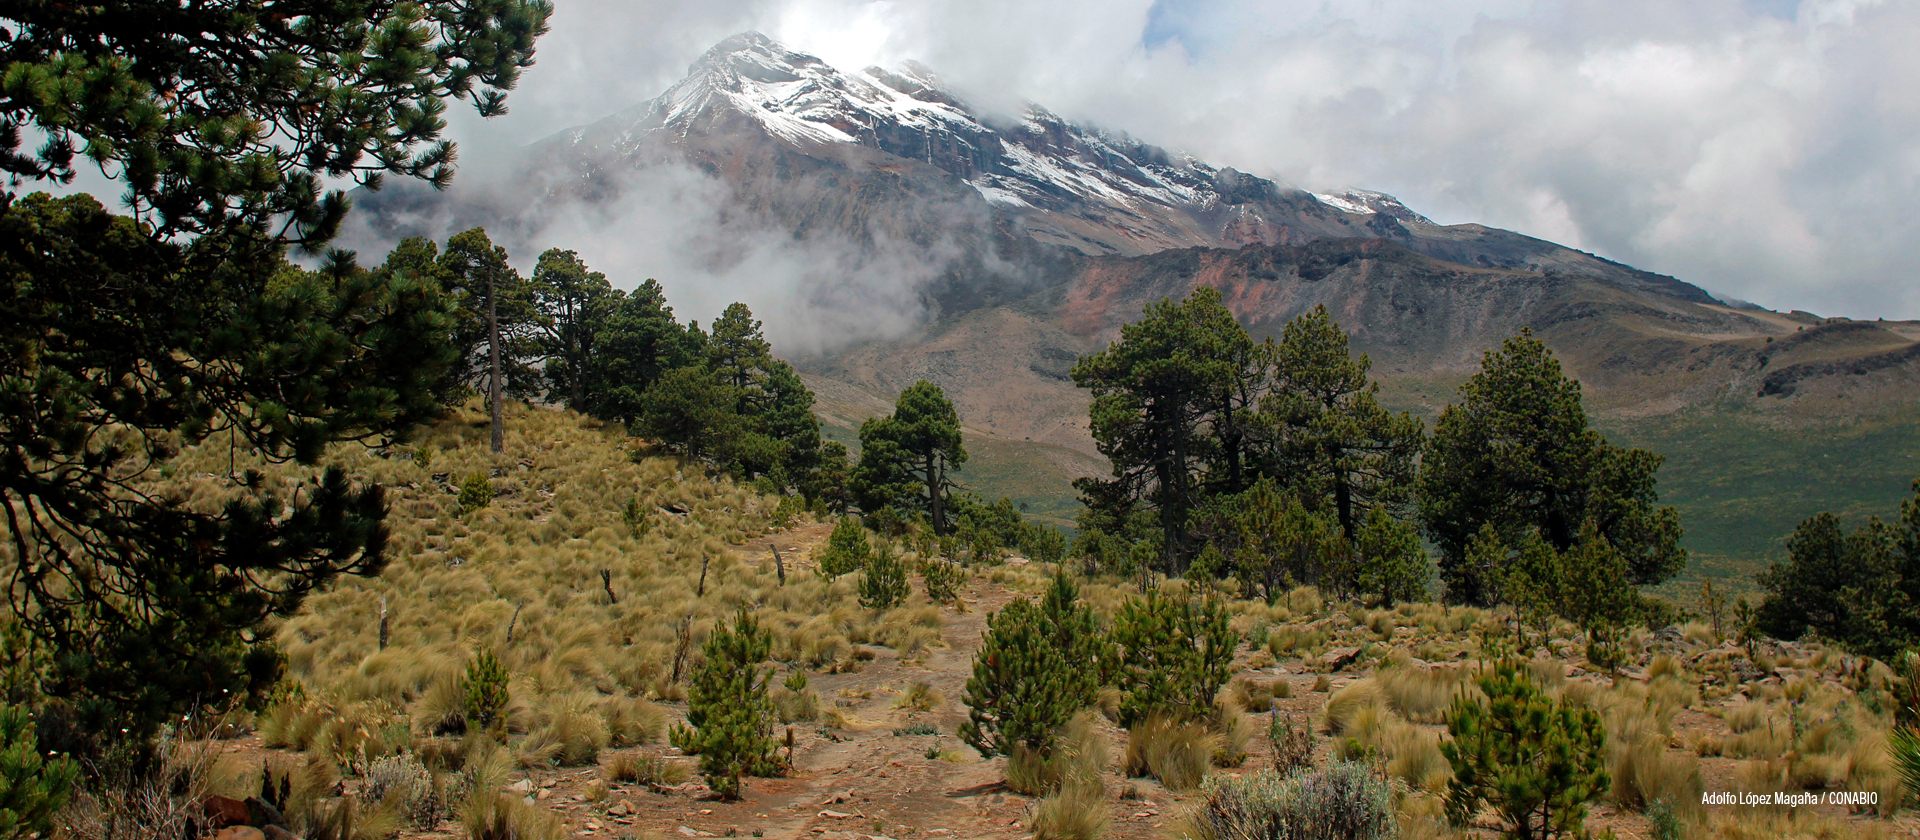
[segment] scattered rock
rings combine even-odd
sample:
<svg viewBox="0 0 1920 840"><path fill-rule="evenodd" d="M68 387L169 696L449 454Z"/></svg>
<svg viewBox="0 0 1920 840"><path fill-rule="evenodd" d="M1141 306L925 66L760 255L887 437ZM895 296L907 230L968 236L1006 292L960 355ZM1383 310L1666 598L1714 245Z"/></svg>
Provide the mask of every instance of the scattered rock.
<svg viewBox="0 0 1920 840"><path fill-rule="evenodd" d="M531 793L534 789L534 783L529 779L522 779L507 786L507 790L520 793Z"/></svg>
<svg viewBox="0 0 1920 840"><path fill-rule="evenodd" d="M226 827L215 834L213 840L266 840L266 835L260 829L243 825Z"/></svg>
<svg viewBox="0 0 1920 840"><path fill-rule="evenodd" d="M844 803L852 799L854 793L850 790L846 790L841 792L835 793L826 798L820 805L824 806Z"/></svg>
<svg viewBox="0 0 1920 840"><path fill-rule="evenodd" d="M1359 647L1339 647L1330 649L1323 655L1322 660L1331 671L1338 671L1355 662L1361 652Z"/></svg>
<svg viewBox="0 0 1920 840"><path fill-rule="evenodd" d="M818 816L826 818L839 819L844 819L853 818L858 815L850 813L827 809L818 812Z"/></svg>
<svg viewBox="0 0 1920 840"><path fill-rule="evenodd" d="M217 828L251 824L250 815L246 804L241 801L218 795L209 795L201 801L201 812L207 818L210 827Z"/></svg>
<svg viewBox="0 0 1920 840"><path fill-rule="evenodd" d="M607 813L614 816L624 816L631 813L632 806L626 801L622 800L608 808Z"/></svg>
<svg viewBox="0 0 1920 840"><path fill-rule="evenodd" d="M551 797L553 791L549 788L542 788L537 795L537 799L543 801Z"/></svg>

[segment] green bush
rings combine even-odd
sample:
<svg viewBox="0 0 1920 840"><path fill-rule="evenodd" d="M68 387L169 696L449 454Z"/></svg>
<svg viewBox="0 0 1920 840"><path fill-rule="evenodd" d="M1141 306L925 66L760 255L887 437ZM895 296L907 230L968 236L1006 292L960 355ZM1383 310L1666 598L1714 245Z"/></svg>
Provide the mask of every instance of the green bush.
<svg viewBox="0 0 1920 840"><path fill-rule="evenodd" d="M0 838L23 838L36 833L43 838L51 833L53 816L64 806L78 778L78 769L73 760L63 757L48 761L40 754L35 728L29 715L24 709L0 705Z"/></svg>
<svg viewBox="0 0 1920 840"><path fill-rule="evenodd" d="M466 727L497 735L504 730L505 718L504 712L509 701L508 676L503 664L490 652L483 652L471 661L460 683Z"/></svg>
<svg viewBox="0 0 1920 840"><path fill-rule="evenodd" d="M1201 803L1189 819L1189 836L1196 840L1384 840L1397 834L1396 815L1389 783L1365 763L1336 760L1321 770L1304 770L1291 776L1265 770L1239 777L1214 777L1206 786Z"/></svg>
<svg viewBox="0 0 1920 840"><path fill-rule="evenodd" d="M969 720L960 726L960 737L987 757L1010 754L1020 745L1044 757L1050 754L1055 732L1079 711L1097 704L1102 672L1111 658L1104 635L1088 607L1077 603L1077 590L1069 578L1057 574L1041 605L1018 599L989 617L987 631L973 664L973 673L966 686L964 701L969 708Z"/></svg>
<svg viewBox="0 0 1920 840"><path fill-rule="evenodd" d="M475 472L466 478L462 483L459 490L458 503L463 512L469 512L489 506L494 498L495 492L485 472Z"/></svg>
<svg viewBox="0 0 1920 840"><path fill-rule="evenodd" d="M771 650L771 635L741 609L731 629L718 628L703 645L704 661L695 669L689 694L687 719L692 728L676 727L669 736L673 746L700 757L701 770L713 791L728 801L739 797L741 776L772 776L783 772L786 765L777 752L778 744L771 734L776 714L768 691L773 669L761 669Z"/></svg>
<svg viewBox="0 0 1920 840"><path fill-rule="evenodd" d="M1482 702L1462 693L1449 710L1447 722L1452 741L1440 745L1455 774L1447 794L1447 813L1454 825L1467 826L1485 803L1493 807L1505 823L1504 835L1517 840L1549 840L1561 837L1585 837L1586 803L1606 790L1610 780L1605 765L1606 734L1597 712L1570 704L1567 700L1551 701L1514 661L1502 661L1477 682L1487 698Z"/></svg>
<svg viewBox="0 0 1920 840"><path fill-rule="evenodd" d="M1199 720L1213 715L1213 698L1231 674L1231 660L1240 638L1229 629L1226 609L1214 598L1199 600L1166 598L1151 590L1146 597L1125 604L1115 622L1114 639L1125 653L1118 671L1119 685L1123 693L1119 722L1129 727L1155 713L1164 713L1183 720Z"/></svg>
<svg viewBox="0 0 1920 840"><path fill-rule="evenodd" d="M825 578L832 579L864 567L869 561L871 550L865 529L857 519L850 517L840 519L831 533L825 550L819 560L818 573Z"/></svg>
<svg viewBox="0 0 1920 840"><path fill-rule="evenodd" d="M895 554L890 545L882 543L878 550L870 554L865 566L865 572L859 586L859 598L861 605L870 609L890 609L904 601L909 592L909 588L904 565Z"/></svg>
<svg viewBox="0 0 1920 840"><path fill-rule="evenodd" d="M937 603L951 603L957 599L958 589L963 580L963 573L959 565L936 558L923 560L921 567L924 588L929 599Z"/></svg>

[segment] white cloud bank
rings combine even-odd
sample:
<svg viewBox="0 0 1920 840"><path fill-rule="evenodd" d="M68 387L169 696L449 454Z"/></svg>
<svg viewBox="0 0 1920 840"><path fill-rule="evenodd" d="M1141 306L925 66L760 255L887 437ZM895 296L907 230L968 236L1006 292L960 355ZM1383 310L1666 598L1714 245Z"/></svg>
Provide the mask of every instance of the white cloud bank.
<svg viewBox="0 0 1920 840"><path fill-rule="evenodd" d="M1363 3L1070 0L1036 3L1007 0L729 0L700 4L603 0L557 0L555 25L501 120L455 119L466 165L484 168L511 158L517 146L658 94L714 41L751 27L847 68L919 59L981 103L1005 109L1022 99L1209 160L1313 188L1351 186L1388 191L1442 223L1475 221L1541 236L1766 305L1861 317L1920 318L1920 49L1920 3L1839 0L1558 0L1373 0ZM595 266L631 286L624 255Z"/></svg>

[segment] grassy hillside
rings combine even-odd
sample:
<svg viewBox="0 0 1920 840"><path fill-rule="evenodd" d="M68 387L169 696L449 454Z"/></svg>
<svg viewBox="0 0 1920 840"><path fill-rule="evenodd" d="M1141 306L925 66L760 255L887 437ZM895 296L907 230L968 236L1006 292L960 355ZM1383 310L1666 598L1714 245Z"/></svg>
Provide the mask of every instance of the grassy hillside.
<svg viewBox="0 0 1920 840"><path fill-rule="evenodd" d="M1680 578L1689 594L1703 578L1749 587L1752 573L1784 555L1784 540L1800 520L1822 511L1833 511L1854 524L1873 514L1886 518L1897 514L1901 499L1911 498L1913 480L1920 477L1920 419L1890 417L1805 427L1773 426L1733 416L1691 412L1675 417L1616 424L1603 429L1615 443L1648 448L1667 457L1658 477L1662 501L1679 509L1686 530L1684 544L1693 555L1693 566Z"/></svg>

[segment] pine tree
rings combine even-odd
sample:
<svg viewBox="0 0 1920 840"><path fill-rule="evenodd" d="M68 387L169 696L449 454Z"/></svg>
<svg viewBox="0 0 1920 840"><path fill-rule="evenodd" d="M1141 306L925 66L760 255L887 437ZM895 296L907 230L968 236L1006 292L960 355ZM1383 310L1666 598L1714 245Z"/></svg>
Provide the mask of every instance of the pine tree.
<svg viewBox="0 0 1920 840"><path fill-rule="evenodd" d="M1101 677L1111 657L1090 609L1077 602L1077 590L1066 576L1057 574L1040 607L1021 598L990 617L963 696L970 718L960 726L959 736L985 756L1012 755L1018 746L1044 758L1050 755L1055 734L1074 714L1097 703Z"/></svg>
<svg viewBox="0 0 1920 840"><path fill-rule="evenodd" d="M1920 645L1920 514L1920 481L1914 482L1915 497L1902 502L1901 517L1890 523L1873 516L1849 534L1832 513L1820 513L1801 522L1787 541L1788 557L1756 575L1756 580L1769 594L1756 611L1756 629L1778 638L1797 638L1810 630L1864 655L1890 659L1904 649Z"/></svg>
<svg viewBox="0 0 1920 840"><path fill-rule="evenodd" d="M1114 640L1120 650L1117 682L1122 692L1119 723L1130 727L1156 713L1188 721L1211 719L1214 696L1231 675L1231 661L1240 638L1229 629L1227 610L1215 599L1170 598L1150 590L1144 598L1126 602L1115 621Z"/></svg>
<svg viewBox="0 0 1920 840"><path fill-rule="evenodd" d="M1390 606L1399 601L1422 601L1427 599L1434 568L1413 526L1389 515L1384 507L1377 506L1370 509L1359 531L1357 545L1361 566L1359 585L1362 590L1380 595L1384 604Z"/></svg>
<svg viewBox="0 0 1920 840"><path fill-rule="evenodd" d="M1161 570L1179 575L1196 549L1187 530L1190 514L1205 501L1204 473L1211 457L1222 455L1211 423L1222 422L1220 407L1239 404L1226 398L1239 393L1257 356L1248 350L1251 341L1215 289L1200 287L1181 303L1165 300L1147 307L1141 320L1122 327L1121 338L1106 349L1081 358L1072 371L1074 384L1091 392L1090 429L1099 451L1113 463L1111 479L1076 479L1075 486L1089 507L1107 512L1116 521L1130 518L1135 506L1151 511L1158 523ZM1226 452L1228 470L1238 457Z"/></svg>
<svg viewBox="0 0 1920 840"><path fill-rule="evenodd" d="M1423 446L1424 429L1410 413L1393 414L1377 404L1378 383L1369 380L1370 360L1365 354L1352 358L1347 336L1322 305L1288 323L1274 351L1274 387L1261 404L1261 418L1275 429L1273 474L1288 476L1300 489L1325 502L1313 505L1330 509L1346 540L1357 543L1366 512L1373 507L1405 508L1411 500L1416 471L1415 462Z"/></svg>
<svg viewBox="0 0 1920 840"><path fill-rule="evenodd" d="M1524 675L1516 662L1503 660L1477 682L1487 698L1484 702L1459 695L1446 716L1451 739L1440 746L1455 773L1447 788L1447 815L1456 826L1467 827L1485 802L1506 822L1504 833L1515 840L1550 840L1563 837L1585 838L1586 803L1604 792L1610 782L1605 766L1606 735L1598 713L1563 700L1553 701Z"/></svg>
<svg viewBox="0 0 1920 840"><path fill-rule="evenodd" d="M26 838L36 835L44 837L51 835L54 816L63 808L79 776L78 765L70 758L43 759L40 753L34 725L28 712L22 708L0 705L0 838Z"/></svg>
<svg viewBox="0 0 1920 840"><path fill-rule="evenodd" d="M742 609L737 615L732 628L718 627L702 647L703 660L693 673L689 694L687 719L692 728L677 727L669 734L672 745L700 757L701 771L714 792L729 800L739 798L741 776L774 776L786 771L772 732L777 717L768 689L774 669L761 670L771 651L771 635Z"/></svg>
<svg viewBox="0 0 1920 840"><path fill-rule="evenodd" d="M953 481L950 473L967 462L956 408L939 387L922 379L899 394L891 417L869 419L860 427L861 457L854 476L855 490L863 509L871 512L883 507L903 507L924 512L936 533L947 533L951 527L946 504Z"/></svg>
<svg viewBox="0 0 1920 840"><path fill-rule="evenodd" d="M700 339L687 327L677 322L660 284L650 277L629 294L617 295L608 313L593 334L594 352L585 369L584 401L587 413L606 420L631 425L640 419L644 410L644 395L668 372L696 364L704 354Z"/></svg>
<svg viewBox="0 0 1920 840"><path fill-rule="evenodd" d="M872 609L891 609L904 601L909 591L904 565L895 554L890 544L882 542L878 549L869 556L859 588L859 599L862 606Z"/></svg>
<svg viewBox="0 0 1920 840"><path fill-rule="evenodd" d="M832 579L859 569L868 565L871 549L866 530L855 517L843 517L838 521L818 562L817 570L822 577Z"/></svg>
<svg viewBox="0 0 1920 840"><path fill-rule="evenodd" d="M538 349L533 337L540 321L527 284L509 264L505 249L493 245L482 228L474 228L451 237L440 259L443 275L452 284L445 291L456 301L459 319L455 333L478 334L477 343L485 349L477 358L460 360L462 373L488 396L492 450L499 453L503 447L503 401L509 393L524 398L537 391L537 376L530 362Z"/></svg>
<svg viewBox="0 0 1920 840"><path fill-rule="evenodd" d="M553 248L540 255L529 284L534 307L541 317L539 348L545 359L544 376L554 392L571 410L588 411L587 375L596 354L596 336L620 298L603 273L590 270L574 251Z"/></svg>
<svg viewBox="0 0 1920 840"><path fill-rule="evenodd" d="M1523 531L1534 530L1558 552L1574 546L1583 522L1592 518L1601 534L1626 561L1634 584L1661 583L1686 566L1678 515L1672 507L1659 507L1654 478L1662 458L1648 451L1614 447L1587 424L1579 383L1567 377L1545 344L1524 331L1485 356L1481 370L1460 388L1460 400L1443 411L1428 447L1419 482L1420 513L1425 531L1441 548L1440 571L1452 599L1472 603L1491 603L1483 581L1465 566L1468 544L1484 525L1492 525L1507 544L1517 544Z"/></svg>
<svg viewBox="0 0 1920 840"><path fill-rule="evenodd" d="M234 476L230 502L213 511L125 487L124 476L161 467L178 449L229 432L265 457L314 465L333 441L395 439L438 411L436 388L447 365L450 316L432 279L410 271L363 271L344 253L327 254L312 271L285 262L288 246L319 254L349 208L343 190L323 188L323 178L350 178L374 188L387 173L445 184L452 174L453 145L440 140L446 98L469 98L484 116L499 114L552 9L544 0L313 2L159 6L113 0L81 8L17 3L0 12L0 167L9 182L0 205L0 432L0 506L16 518L9 605L36 641L57 652L39 687L72 703L87 729L140 741L158 724L220 697L264 694L283 666L262 623L298 612L305 597L343 574L376 575L386 560L385 502L378 486L354 486L340 470L325 469L298 488L269 488L255 476ZM121 183L135 218L113 216L89 196L17 195L21 183L66 182L89 164Z"/></svg>

